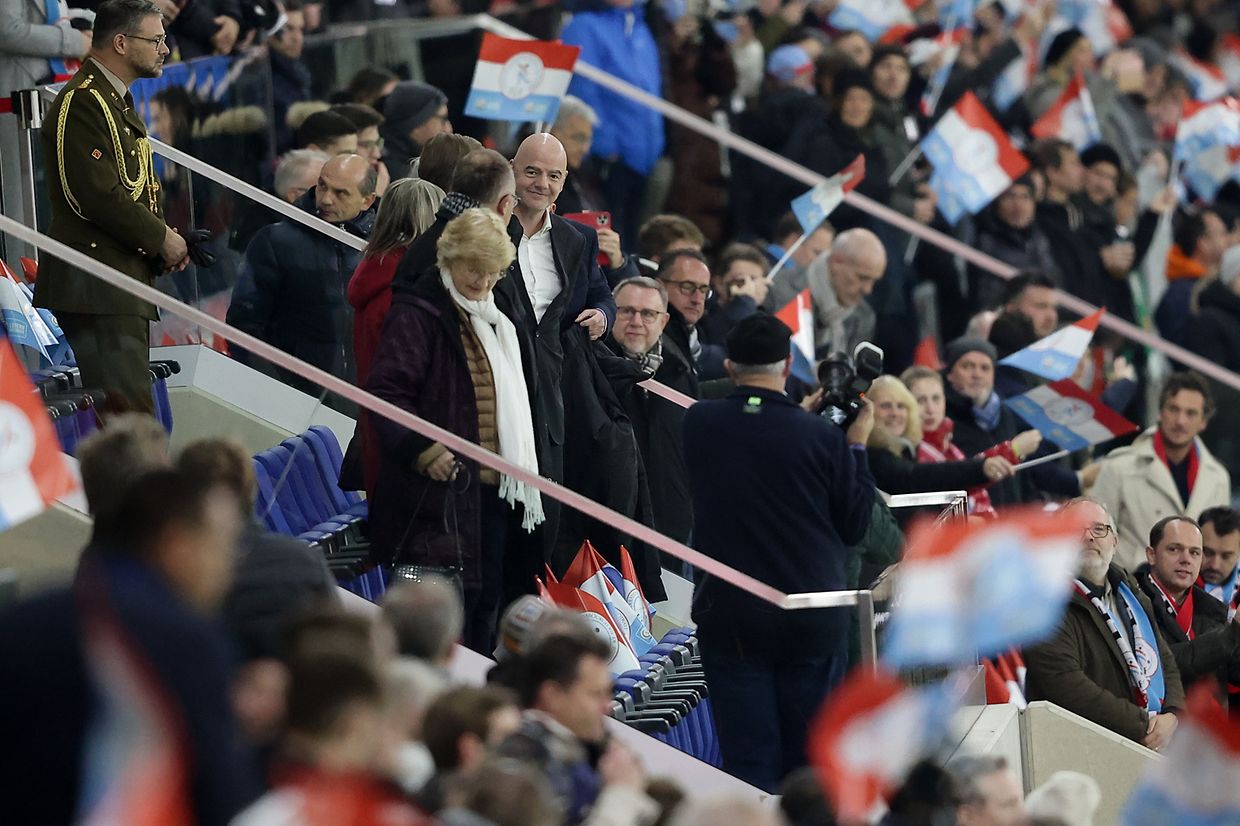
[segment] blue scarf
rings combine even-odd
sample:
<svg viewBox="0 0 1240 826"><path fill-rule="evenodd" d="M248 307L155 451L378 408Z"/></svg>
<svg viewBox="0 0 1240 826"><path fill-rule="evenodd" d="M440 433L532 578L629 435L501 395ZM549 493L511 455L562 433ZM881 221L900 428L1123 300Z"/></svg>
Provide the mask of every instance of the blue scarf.
<svg viewBox="0 0 1240 826"><path fill-rule="evenodd" d="M1203 581L1201 583L1204 589L1208 594L1217 599L1225 605L1230 605L1237 586L1237 576L1240 571L1240 565L1237 565L1233 570L1232 574L1223 582L1217 585L1210 584Z"/></svg>
<svg viewBox="0 0 1240 826"><path fill-rule="evenodd" d="M973 412L978 425L988 432L994 430L998 425L1002 407L998 394L992 392L986 403L980 407L974 407Z"/></svg>
<svg viewBox="0 0 1240 826"><path fill-rule="evenodd" d="M1135 703L1153 714L1161 711L1166 690L1157 638L1148 615L1128 585L1122 580L1115 583L1115 591L1122 603L1128 619L1126 624L1111 611L1106 602L1094 594L1082 580L1077 580L1074 587L1101 612L1126 664ZM1125 626L1132 629L1132 640L1122 631Z"/></svg>

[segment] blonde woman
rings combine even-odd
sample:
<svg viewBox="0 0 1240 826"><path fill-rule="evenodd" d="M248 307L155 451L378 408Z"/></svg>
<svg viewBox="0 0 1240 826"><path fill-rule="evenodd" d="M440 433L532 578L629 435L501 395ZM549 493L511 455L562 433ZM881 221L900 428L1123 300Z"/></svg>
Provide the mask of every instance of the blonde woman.
<svg viewBox="0 0 1240 826"><path fill-rule="evenodd" d="M894 376L884 375L876 379L867 394L875 407L875 425L867 445L870 468L880 489L891 494L970 489L1009 477L1013 472L1011 463L1001 456L983 457L932 464L920 464L917 460L917 449L922 440L921 418L916 400L902 382Z"/></svg>
<svg viewBox="0 0 1240 826"><path fill-rule="evenodd" d="M366 387L376 395L470 441L478 443L531 473L539 472L526 378L516 327L497 308L492 290L516 256L504 225L494 211L468 209L448 224L438 242L438 269L429 271L410 290L396 293ZM486 468L386 419L371 416L381 459L369 513L372 545L376 560L460 580L466 610L464 642L476 651L489 654L493 647L501 587L505 536L517 525L529 532L545 519L539 491L514 478Z"/></svg>

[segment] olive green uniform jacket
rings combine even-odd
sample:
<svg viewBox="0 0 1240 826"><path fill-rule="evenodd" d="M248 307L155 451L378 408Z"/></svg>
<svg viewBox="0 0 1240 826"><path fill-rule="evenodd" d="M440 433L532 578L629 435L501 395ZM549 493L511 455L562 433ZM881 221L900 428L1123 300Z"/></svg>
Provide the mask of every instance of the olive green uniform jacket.
<svg viewBox="0 0 1240 826"><path fill-rule="evenodd" d="M150 286L162 268L159 253L166 231L160 200L160 189L143 120L134 109L131 94L119 95L98 64L89 58L60 92L46 116L41 134L53 216L48 235ZM42 258L34 299L35 306L66 313L140 316L152 320L158 317L155 306L112 287L51 255Z"/></svg>

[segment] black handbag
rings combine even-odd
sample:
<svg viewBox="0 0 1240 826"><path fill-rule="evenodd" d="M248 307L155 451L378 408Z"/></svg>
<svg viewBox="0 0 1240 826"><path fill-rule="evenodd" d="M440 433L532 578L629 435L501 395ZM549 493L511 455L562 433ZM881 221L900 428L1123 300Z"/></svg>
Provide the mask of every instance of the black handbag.
<svg viewBox="0 0 1240 826"><path fill-rule="evenodd" d="M413 556L434 559L455 556L456 564L444 565L414 564L394 564L392 570L393 582L400 581L424 582L429 575L447 581L464 599L463 570L463 559L456 508L456 497L469 488L468 466L461 464L456 477L446 483L448 490L445 500L443 516L443 533L435 536L409 536L431 486L425 488L406 529L394 553L394 559L401 559L407 549L413 550ZM453 487L457 480L463 480L459 491ZM449 516L452 520L449 530ZM450 541L451 547L445 547Z"/></svg>

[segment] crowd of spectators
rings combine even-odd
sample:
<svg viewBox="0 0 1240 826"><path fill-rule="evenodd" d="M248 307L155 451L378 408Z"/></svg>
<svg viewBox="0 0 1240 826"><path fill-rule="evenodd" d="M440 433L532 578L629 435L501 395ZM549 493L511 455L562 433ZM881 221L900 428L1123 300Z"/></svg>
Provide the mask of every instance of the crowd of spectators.
<svg viewBox="0 0 1240 826"><path fill-rule="evenodd" d="M701 542L699 481L737 455L731 438L685 438L685 408L641 384L649 378L697 401L760 385L815 412L822 393L806 380L738 360L737 331L810 291L816 360L874 341L885 350L884 372L868 393L875 421L848 453L885 494L964 489L977 520L1023 505L1068 507L1084 520L1078 588L1054 637L1026 651L1029 698L1049 699L1154 750L1169 742L1189 685L1214 677L1222 703L1240 687L1240 639L1235 632L1240 527L1231 480L1240 470L1240 439L1225 415L1238 392L1101 328L1071 380L1141 426L1137 435L1020 470L1057 450L1004 403L1044 382L1000 361L1075 319L1056 305L1056 289L1083 299L1231 371L1240 368L1240 183L1231 179L1209 194L1180 183L1173 141L1184 104L1210 97L1211 79L1240 88L1237 12L1222 1L1114 4L1128 24L1101 38L1092 18L1068 19L1068 4L981 2L955 37L932 1L914 8L911 25L876 38L840 27L831 1L710 5L619 0L568 3L560 39L582 48L582 59L825 176L864 155L867 173L856 191L1020 271L1003 279L848 203L808 229L788 207L804 185L578 75L552 124L464 136L453 132L459 102L431 83L368 66L337 90L319 88L304 55L306 31L383 15L355 4L159 2L174 58L235 54L261 44L270 68L269 106L226 108L177 86L158 93L146 113L154 136L208 160L357 238L354 247L266 209L219 204L171 167L162 172L169 225L209 224L224 256L183 276L219 286L230 324L497 454L512 467L553 479L682 543ZM195 750L182 801L204 822L276 823L327 804L390 810L393 822L652 823L665 797L602 728L611 691L605 656L571 618L523 601L547 566L561 574L586 538L611 560L626 544L648 599L664 597L661 568L693 573L645 544L394 423L326 394L325 402L359 419L342 484L368 493L374 561L442 577L446 584L392 591L380 621L343 614L313 557L247 524L254 495L248 460L227 443L192 444L173 461L146 425L117 419L81 457L96 530L78 576L110 598L77 605L70 589L13 611L10 629L44 627L37 649L6 633L0 658L44 663L6 686L0 707L39 749L2 782L42 789L71 815L86 770L73 761L95 732L84 697L101 680L91 623L132 635ZM979 212L953 223L943 214L918 142L967 91L977 95L1028 160L1029 168ZM947 807L961 824L1023 823L1019 790L1002 764L981 762L950 776L928 765L892 801L892 823L926 822L905 813ZM54 63L85 54L89 15L25 5L1 12L0 82L18 88L54 76ZM859 497L825 589L856 587L863 573L900 557L900 526L880 498ZM490 656L504 611L540 613L524 642L503 637L495 688L446 690L445 654L455 641ZM1102 139L1086 146L1031 131L1076 76L1090 92ZM1064 808L1097 806L1097 793L1077 777L1030 798L1028 815L1083 823ZM69 699L56 727L15 713L54 684ZM733 469L730 512L772 506ZM761 781L797 802L795 754ZM320 389L235 347L230 355L318 397ZM409 13L460 14L458 3L433 2ZM1157 684L1134 668L1135 650L1156 666ZM678 823L730 817L688 807ZM231 642L200 612L221 609ZM191 664L171 655L188 644L204 653ZM228 644L245 652L241 669L228 665ZM937 356L913 361L927 337Z"/></svg>

